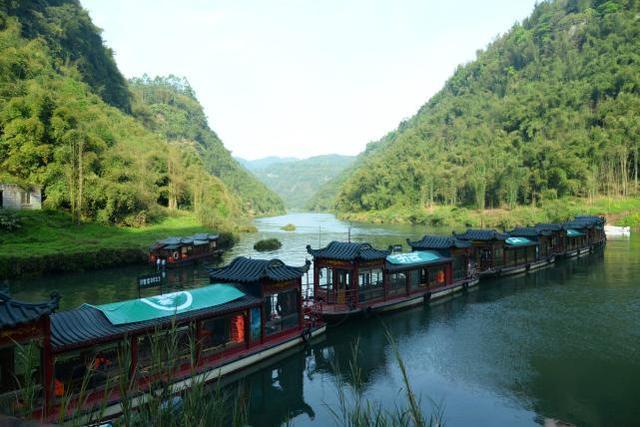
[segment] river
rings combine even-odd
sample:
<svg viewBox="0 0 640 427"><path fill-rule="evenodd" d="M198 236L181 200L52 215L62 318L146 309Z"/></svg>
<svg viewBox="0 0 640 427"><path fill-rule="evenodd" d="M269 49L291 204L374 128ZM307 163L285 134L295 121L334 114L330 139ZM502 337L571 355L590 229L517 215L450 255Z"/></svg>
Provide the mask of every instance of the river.
<svg viewBox="0 0 640 427"><path fill-rule="evenodd" d="M610 239L605 252L576 259L559 261L555 266L526 276L483 281L476 290L438 304L344 324L333 329L310 349L296 351L244 375L241 382L250 392L249 422L256 426L278 425L287 421L294 425L335 425L332 409L338 409L337 384L352 381L346 372L354 341L359 341L362 394L368 399L390 409L404 402L401 373L384 330L389 330L405 363L414 392L419 395L425 413L441 412L447 426L541 425L549 417L584 426L611 425L637 425L640 413L640 237L636 234L630 238ZM265 257L251 248L261 238L276 237L284 243L281 249L267 255L300 266L308 256L304 247L325 245L332 240L368 241L378 247L404 243L407 238L418 238L425 231L423 227L353 224L345 223L328 214L293 214L255 220L258 233L247 235L221 261L226 262L239 255ZM135 277L148 271L144 266L95 271L9 282L13 295L26 300L44 299L53 288L63 294L62 309L71 308L85 302L96 304L137 297ZM176 279L188 287L206 283L206 270L201 266L183 271ZM298 227L293 233L280 230L288 222Z"/></svg>

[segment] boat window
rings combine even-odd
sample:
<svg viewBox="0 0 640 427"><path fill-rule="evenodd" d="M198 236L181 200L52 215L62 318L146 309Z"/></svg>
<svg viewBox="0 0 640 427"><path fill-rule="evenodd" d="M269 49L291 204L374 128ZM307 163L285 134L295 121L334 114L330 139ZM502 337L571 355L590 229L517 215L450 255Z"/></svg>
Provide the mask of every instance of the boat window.
<svg viewBox="0 0 640 427"><path fill-rule="evenodd" d="M319 269L319 286L324 289L330 289L332 288L333 280L333 270L330 268L324 267Z"/></svg>
<svg viewBox="0 0 640 427"><path fill-rule="evenodd" d="M195 363L195 324L192 323L165 330L160 330L138 338L138 368L142 375L151 375L155 369L164 369L169 368L166 363L171 362L175 367Z"/></svg>
<svg viewBox="0 0 640 427"><path fill-rule="evenodd" d="M405 273L394 273L389 276L389 289L388 291L389 295L393 295L400 294L406 291L406 287L407 279Z"/></svg>
<svg viewBox="0 0 640 427"><path fill-rule="evenodd" d="M446 284L446 278L444 270L444 267L437 267L435 268L430 268L428 271L428 282L430 287L434 287L443 286Z"/></svg>
<svg viewBox="0 0 640 427"><path fill-rule="evenodd" d="M512 249L507 249L509 250L505 250L506 266L511 266L515 265L516 261L516 250Z"/></svg>
<svg viewBox="0 0 640 427"><path fill-rule="evenodd" d="M123 354L121 343L114 343L89 349L77 351L64 354L55 358L54 376L55 394L57 398L76 394L80 392L84 382L86 391L106 386L108 380L111 386L117 385L118 374L128 369L121 369L127 362Z"/></svg>
<svg viewBox="0 0 640 427"><path fill-rule="evenodd" d="M503 256L503 248L500 246L496 247L495 247L493 254L494 254L494 265L498 266L503 265L504 260Z"/></svg>
<svg viewBox="0 0 640 427"><path fill-rule="evenodd" d="M374 269L372 270L361 270L359 274L359 287L382 286L383 284L383 274L381 269Z"/></svg>
<svg viewBox="0 0 640 427"><path fill-rule="evenodd" d="M299 326L299 309L298 292L296 288L291 290L267 296L264 301L265 335L272 335Z"/></svg>
<svg viewBox="0 0 640 427"><path fill-rule="evenodd" d="M412 270L410 273L411 281L411 288L414 290L423 288L427 286L427 278L428 270L425 268L421 268L416 270Z"/></svg>
<svg viewBox="0 0 640 427"><path fill-rule="evenodd" d="M245 342L245 316L241 313L228 316L206 320L201 323L201 336L202 355L205 357L220 353L230 349L243 347Z"/></svg>
<svg viewBox="0 0 640 427"><path fill-rule="evenodd" d="M467 267L468 269L466 257L463 255L457 255L453 257L453 276L454 280L459 280L465 278L467 275Z"/></svg>
<svg viewBox="0 0 640 427"><path fill-rule="evenodd" d="M529 262L533 261L537 259L537 246L531 246L527 248L527 259Z"/></svg>

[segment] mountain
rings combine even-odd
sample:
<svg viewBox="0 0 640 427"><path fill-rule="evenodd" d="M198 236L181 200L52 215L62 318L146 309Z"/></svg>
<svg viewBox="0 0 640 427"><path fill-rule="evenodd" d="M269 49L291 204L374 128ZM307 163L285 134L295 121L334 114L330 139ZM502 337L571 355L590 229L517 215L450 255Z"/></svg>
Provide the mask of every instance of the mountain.
<svg viewBox="0 0 640 427"><path fill-rule="evenodd" d="M348 213L421 209L442 205L476 207L513 207L520 204L535 205L541 201L569 197L591 197L599 195L627 195L637 188L638 164L638 142L640 135L640 2L629 0L559 0L540 2L529 17L495 40L471 62L458 68L441 90L419 109L417 113L380 141L372 154L362 156L340 185L334 204L339 212Z"/></svg>
<svg viewBox="0 0 640 427"><path fill-rule="evenodd" d="M333 179L354 162L355 157L338 155L322 155L300 160L288 158L277 160L273 158L251 161L248 167L261 181L278 194L284 201L287 208L292 209L306 209L309 201L323 185Z"/></svg>
<svg viewBox="0 0 640 427"><path fill-rule="evenodd" d="M131 100L126 81L116 66L111 49L105 47L99 29L94 26L88 14L81 6L79 0L7 0L0 2L0 14L13 17L20 24L21 36L28 40L39 39L46 44L51 55L62 64L72 64L78 70L83 81L89 85L94 93L100 96L105 102L126 112L130 111Z"/></svg>
<svg viewBox="0 0 640 427"><path fill-rule="evenodd" d="M57 49L85 43L76 32L65 36L70 45L59 45L43 36L27 39L19 16L8 15L5 11L25 13L23 9L11 9L19 2L11 2L9 7L4 2L0 14L0 154L0 182L17 184L25 188L36 186L43 188L43 208L69 211L74 219L132 226L142 225L171 212L190 211L205 225L223 230L242 228L250 213L268 211L272 205L282 210L281 201L233 160L206 124L193 94L188 95L191 109L173 110L163 116L163 105L148 107L137 100L125 84L130 106L107 104L105 88L111 83L107 80L96 89L91 85L79 64L92 62L83 55L96 58L106 55L101 42L78 52L78 61L69 62L70 54ZM45 22L52 21L47 15L62 10L76 12L77 1L62 2L52 10L49 2L29 2L35 9L29 13ZM88 41L100 36L96 29L87 25ZM253 204L252 194L261 193L255 200L266 200L265 205ZM57 32L67 34L63 25ZM144 116L143 111L150 112L150 117ZM127 114L127 108L137 115Z"/></svg>
<svg viewBox="0 0 640 427"><path fill-rule="evenodd" d="M270 156L264 158L253 160L248 160L240 158L235 158L240 164L250 171L260 170L268 167L275 163L279 163L292 162L300 160L294 157L284 157Z"/></svg>
<svg viewBox="0 0 640 427"><path fill-rule="evenodd" d="M284 206L278 195L269 189L235 160L214 131L209 127L206 116L193 90L186 79L173 76L151 78L146 76L129 80L130 88L133 94L133 115L149 129L171 142L184 143L193 142L202 159L204 167L208 172L222 180L242 202L243 209L250 215L268 215L284 213Z"/></svg>

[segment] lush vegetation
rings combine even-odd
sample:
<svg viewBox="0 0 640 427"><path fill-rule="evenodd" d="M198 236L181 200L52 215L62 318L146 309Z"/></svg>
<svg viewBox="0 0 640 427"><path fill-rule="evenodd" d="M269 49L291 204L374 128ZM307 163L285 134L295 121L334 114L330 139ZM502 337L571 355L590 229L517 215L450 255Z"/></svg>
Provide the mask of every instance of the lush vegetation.
<svg viewBox="0 0 640 427"><path fill-rule="evenodd" d="M130 110L130 96L125 79L116 66L111 49L104 46L99 29L94 26L88 14L81 6L79 0L8 0L0 2L0 13L6 16L13 16L20 23L21 35L28 40L39 38L47 46L53 57L57 58L60 64L74 65L84 81L89 85L92 91L101 97L105 102L126 112Z"/></svg>
<svg viewBox="0 0 640 427"><path fill-rule="evenodd" d="M343 171L353 164L355 159L351 156L333 155L323 155L300 160L296 159L286 158L279 160L275 158L269 158L252 161L243 161L246 167L260 180L280 196L288 209L303 209L307 208L310 200L325 184L331 181Z"/></svg>
<svg viewBox="0 0 640 427"><path fill-rule="evenodd" d="M46 211L22 211L11 214L12 222L17 221L20 227L9 232L0 227L0 279L15 277L21 275L36 275L45 272L57 272L87 270L104 267L146 262L149 247L154 241L171 236L184 236L204 232L213 232L211 228L203 227L198 219L192 214L186 212L168 216L154 224L141 227L119 227L92 222L75 224L72 217L65 212ZM226 248L234 244L235 238L232 233L222 232L220 239L221 247Z"/></svg>
<svg viewBox="0 0 640 427"><path fill-rule="evenodd" d="M282 248L282 243L278 239L274 238L268 238L270 239L265 239L257 241L253 246L254 250L261 252L273 251Z"/></svg>
<svg viewBox="0 0 640 427"><path fill-rule="evenodd" d="M409 212L425 213L442 208L511 209L523 204L543 211L549 206L562 206L565 202L549 203L575 197L593 201L600 197L632 196L638 192L638 148L640 133L640 3L632 0L571 0L543 2L537 5L531 16L496 40L471 63L459 67L443 88L412 117L376 144L372 153L361 157L356 170L348 172L335 201L338 211L368 219L382 212Z"/></svg>
<svg viewBox="0 0 640 427"><path fill-rule="evenodd" d="M172 144L193 148L198 154L206 171L222 180L225 185L240 199L242 208L247 214L258 215L278 214L285 212L281 199L245 169L234 159L218 137L209 127L202 107L199 103L193 90L186 79L173 76L152 78L144 76L130 80L130 87L134 95L133 114L149 129L161 135Z"/></svg>
<svg viewBox="0 0 640 427"><path fill-rule="evenodd" d="M243 228L251 215L284 211L281 201L232 159L215 134L208 128L204 114L191 89L184 80L175 78L139 79L132 82L133 94L115 66L111 52L104 47L99 31L91 22L88 15L75 0L4 1L0 5L0 182L15 183L26 189L36 186L42 187L45 209L69 212L75 223L92 222L139 227L185 211L192 212L202 225L219 230L237 231Z"/></svg>
<svg viewBox="0 0 640 427"><path fill-rule="evenodd" d="M296 230L296 226L293 224L289 223L281 227L282 230L287 231L294 231Z"/></svg>

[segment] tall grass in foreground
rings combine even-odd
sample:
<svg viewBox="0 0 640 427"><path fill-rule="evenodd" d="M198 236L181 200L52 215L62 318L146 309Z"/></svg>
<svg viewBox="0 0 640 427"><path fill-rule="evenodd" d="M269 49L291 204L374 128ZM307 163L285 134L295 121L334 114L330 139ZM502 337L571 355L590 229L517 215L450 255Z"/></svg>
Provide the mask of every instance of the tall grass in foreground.
<svg viewBox="0 0 640 427"><path fill-rule="evenodd" d="M434 413L427 418L420 405L420 398L413 392L405 365L394 339L385 327L385 333L401 372L405 403L391 410L383 408L382 402L372 402L365 397L362 373L359 362L360 357L359 338L351 345L351 358L348 363L348 374L352 380L349 384L342 379L340 366L334 365L334 367L339 404L337 408L326 405L334 418L337 424L350 427L376 427L399 426L426 427L438 427L443 425L442 411L438 405L432 405L436 408Z"/></svg>
<svg viewBox="0 0 640 427"><path fill-rule="evenodd" d="M97 400L91 386L100 374L93 366L95 360L91 361L79 384L75 388L65 387L65 394L59 398L60 411L56 423L72 426L96 425L107 416L106 409L113 403L110 398L115 391L120 395L121 414L110 422L115 426L135 427L140 426L248 426L248 399L241 386L233 387L222 387L219 381L211 385L205 384L203 380L195 379L199 372L196 368L197 348L194 338L181 346L175 325L169 330L158 330L148 336L150 347L149 356L145 363L145 375L152 380L143 391L138 384L139 374L131 376L131 367L129 340L124 340L118 351L117 369L108 377ZM341 366L333 365L336 379L336 391L339 403L337 408L326 405L338 425L350 427L380 427L395 426L434 427L443 425L441 412L437 404L435 413L427 417L422 410L419 397L413 392L406 367L394 340L387 329L386 336L402 375L403 391L402 402L391 410L383 408L380 402L373 403L365 397L363 374L358 361L360 357L359 338L351 345L351 356L347 368L351 382L342 380ZM2 413L27 419L38 406L37 364L37 349L34 344L22 346L17 345L17 353L26 373L13 403L2 408ZM174 392L172 381L175 371L187 358L190 365L192 382L189 388L178 393Z"/></svg>

